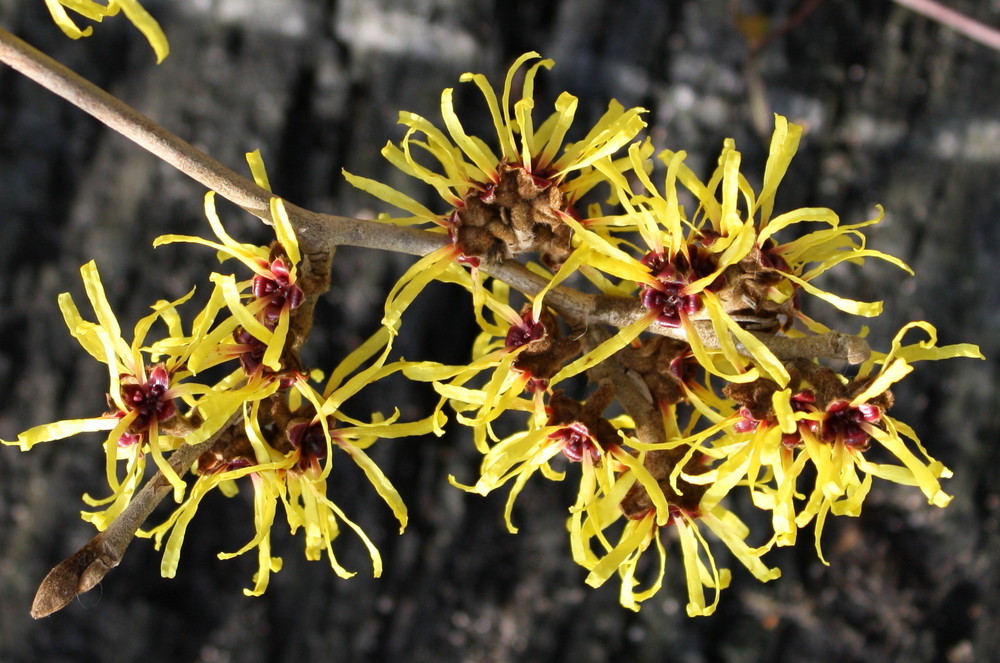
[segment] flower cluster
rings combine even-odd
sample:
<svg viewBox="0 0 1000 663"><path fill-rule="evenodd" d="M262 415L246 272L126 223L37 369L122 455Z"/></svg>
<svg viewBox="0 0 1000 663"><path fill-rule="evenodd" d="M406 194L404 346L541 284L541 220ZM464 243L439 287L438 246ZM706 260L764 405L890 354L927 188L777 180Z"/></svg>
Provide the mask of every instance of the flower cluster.
<svg viewBox="0 0 1000 663"><path fill-rule="evenodd" d="M628 159L610 160L611 156L634 139L644 126L641 108L625 109L615 101L582 140L565 143L576 113L578 99L565 92L555 102L554 112L538 125L533 119L535 78L540 68L550 68L554 63L532 52L520 56L508 71L500 99L482 74L464 74L460 81L474 83L482 93L496 132L496 150L480 137L467 134L456 113L450 87L441 94L441 107L447 134L425 118L406 111L400 113L400 123L408 130L399 145L388 143L382 151L384 157L403 172L431 186L447 206L437 214L413 198L380 182L343 172L349 183L403 210L411 216L381 219L397 225L424 225L449 236L451 244L418 262L402 277L386 304L386 324L392 327L423 284L455 266L455 260L476 267L483 261L491 263L532 253L549 269L558 269L572 252L570 218L579 216L578 201L606 178L593 164L606 158L606 167L625 172L632 167ZM514 78L523 75L521 99L512 101ZM409 295L395 297L396 291ZM521 68L534 61L524 72Z"/></svg>
<svg viewBox="0 0 1000 663"><path fill-rule="evenodd" d="M381 559L372 541L329 495L334 455L343 451L365 474L404 528L408 514L395 488L364 450L379 439L439 432L443 423L440 413L416 422L400 422L398 412L388 418L376 413L369 422L352 419L342 409L361 389L403 368L387 362L389 335L383 328L334 368L324 386L313 386L324 374L302 367L298 353L311 323L307 299L315 299L327 283L322 274L313 279L280 198L270 199L276 240L268 247L237 242L222 228L211 191L205 198L205 213L218 241L170 234L156 239L154 246L183 242L213 247L222 261L234 259L250 274L244 279L232 273L211 273L212 292L186 331L179 309L195 295L194 289L177 301L155 303L152 313L136 323L130 343L124 338L93 262L82 267L83 282L97 321L89 321L80 313L70 294L60 295L59 304L70 332L90 354L108 366L107 412L97 417L44 424L21 433L16 443L21 449L86 432L107 431L104 443L110 496L99 499L84 495L85 502L94 509L82 515L102 531L127 509L143 477L148 456L172 486L177 508L165 522L138 535L153 537L158 548L166 540L161 570L164 576L174 576L186 529L204 497L215 488L232 496L243 477L253 489L255 534L244 548L224 558L257 548L260 563L250 595L265 591L270 573L281 568L281 559L271 555L270 532L282 504L290 530L304 530L306 558L319 560L324 554L340 576L353 575L338 562L332 544L344 524L356 533L370 552L376 576L381 572ZM170 454L185 445L205 445L193 469L196 479L190 483L181 476L186 469L170 463ZM247 155L259 185L268 187L258 153ZM164 329L157 340L150 339L156 324ZM223 375L206 383L204 375Z"/></svg>
<svg viewBox="0 0 1000 663"><path fill-rule="evenodd" d="M250 595L263 592L282 559L272 556L271 534L280 504L292 533L303 529L307 559L327 558L338 576L350 576L334 554L333 541L345 525L362 540L378 576L382 563L374 543L331 496L334 456L348 455L405 528L408 514L399 494L366 451L378 439L441 433L448 409L468 428L483 459L478 478L455 486L481 495L509 487L504 519L513 533L515 503L534 476L560 482L572 474L577 490L565 513L570 553L595 588L619 575L621 604L635 610L664 584L668 552L676 539L687 585L689 616L712 614L732 573L715 558L721 547L762 582L780 575L762 559L775 546L795 545L799 530L814 524L817 554L828 515L858 516L875 477L915 487L936 507L950 502L940 482L951 472L928 454L911 428L892 416L892 388L922 361L982 356L972 344L938 346L935 327L926 322L905 323L886 352L871 352L863 340L836 334L805 313L809 297L859 317L880 316L882 304L854 301L817 287L815 279L837 265L878 259L910 271L901 260L868 247L863 230L884 216L845 225L831 209L815 207L776 212L777 191L802 138L802 129L778 115L761 184L753 187L733 140L726 140L716 167L704 181L685 164L685 153L665 150L654 157L651 142L639 138L644 110L611 102L606 113L576 141L569 141L578 99L564 92L544 121L534 119L536 75L553 64L531 52L515 60L498 95L480 73L462 76L481 92L496 133L487 140L467 133L455 110L451 88L441 95L444 130L414 113L400 113L405 135L381 151L398 169L432 188L444 203L438 212L390 186L345 172L349 182L405 212L405 217L381 216L380 234L417 225L445 244L417 261L388 293L382 326L328 375L303 366L298 352L309 333L316 297L328 287L330 255L300 247L281 199L270 199L276 240L264 248L230 238L215 212L213 193L205 198L206 215L217 240L168 234L154 244L202 244L241 264L247 276L215 273L207 302L186 330L179 311L195 294L156 303L125 340L93 263L81 270L96 322L85 319L68 293L58 300L70 332L90 354L108 366L107 412L98 417L41 425L18 436L20 448L85 432L103 431L110 496L84 499L93 510L83 515L102 530L125 512L143 476L147 455L171 484L178 507L163 523L141 533L165 548L161 572L174 575L187 527L206 494L216 489L231 496L243 482L253 490L255 534L234 556L256 550L259 566ZM389 360L406 309L427 283L438 280L468 291L480 331L468 364ZM432 385L440 402L426 418L408 423L376 412L363 421L345 413L345 404L363 389L395 374ZM737 491L768 516L771 530L752 533L732 508ZM170 453L202 444L190 481L170 460ZM251 155L251 168L260 187L268 185L258 156ZM599 189L611 210L585 199ZM147 340L156 324L166 330L156 341ZM133 12L137 4L123 1L109 5ZM907 343L912 330L927 338Z"/></svg>
<svg viewBox="0 0 1000 663"><path fill-rule="evenodd" d="M467 366L414 363L403 370L412 379L429 381L472 433L483 458L479 479L460 488L483 495L510 484L505 517L511 532L514 502L533 475L563 481L570 465L579 465L577 496L566 519L573 558L588 571L587 582L597 587L617 573L621 578L621 603L634 610L662 586L668 535L678 538L688 589L688 614L712 613L731 572L717 565L706 529L756 577L767 582L780 574L761 560L774 545L794 545L798 530L815 521L816 547L827 515L857 515L875 477L918 487L932 504L943 507L950 499L939 484L950 472L923 449L913 430L888 414L893 402L890 388L912 370L915 361L982 356L969 344L937 347L935 329L925 321L905 324L887 353L870 352L858 338L848 351L826 351L839 337L804 312L808 296L851 314L869 317L881 314L881 303L858 302L818 288L814 279L840 263L879 259L910 272L902 260L867 247L863 228L880 222L883 212L861 223L845 224L828 208L805 208L776 213L776 193L799 145L803 129L778 115L760 188L741 172L741 153L726 139L717 166L704 181L686 165L684 152L661 151L653 162L650 142L637 140L643 109L624 109L616 103L578 143L565 142L577 101L566 93L556 101L556 111L537 128L532 118L535 73L552 63L530 53L517 60L507 73L499 99L480 74L462 76L481 90L497 131L494 142L466 134L455 112L450 88L442 96L443 131L422 117L402 112L403 140L386 146L382 154L402 171L433 187L447 205L440 214L384 184L347 174L350 182L411 215L385 221L402 224L429 223L452 240L435 258L451 280L471 291L481 333ZM542 280L518 311L505 284L454 268L456 263L502 262L525 254L537 254L540 264L527 264ZM597 289L590 299L633 312L614 334L605 332L599 306L548 304L548 294L572 277ZM747 489L756 508L770 512L773 532L753 534L726 505L733 491ZM582 214L581 198L602 184L619 210L609 215L593 204ZM560 383L583 372L598 386L582 399L569 396ZM523 421L521 432L498 437L495 422L509 413ZM907 346L903 337L912 329L922 329L929 339ZM652 546L660 562L648 569L639 561ZM523 77L520 99L512 99L515 78ZM625 414L605 415L614 402ZM891 459L887 464L868 459L873 454Z"/></svg>

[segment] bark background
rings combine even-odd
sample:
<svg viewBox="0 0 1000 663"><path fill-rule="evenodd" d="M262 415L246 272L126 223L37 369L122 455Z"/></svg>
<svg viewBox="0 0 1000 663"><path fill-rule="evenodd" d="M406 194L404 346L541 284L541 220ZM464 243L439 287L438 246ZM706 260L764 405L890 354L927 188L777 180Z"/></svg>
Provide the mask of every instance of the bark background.
<svg viewBox="0 0 1000 663"><path fill-rule="evenodd" d="M542 112L563 88L582 98L579 121L596 118L611 97L645 108L656 145L686 150L696 171L712 168L724 137L735 137L749 172L761 173L767 146L751 118L777 110L809 128L779 195L778 207L829 205L849 223L869 218L876 202L886 205L889 219L870 234L872 247L899 255L918 271L912 279L876 262L840 269L826 284L847 296L886 300L886 314L871 324L873 345L884 349L900 324L918 318L937 324L944 343L977 342L990 359L923 365L898 392L894 414L916 427L930 451L956 472L945 487L957 497L945 511L928 506L917 490L877 483L859 519L834 519L823 538L830 567L819 564L807 532L798 549L772 553L785 577L763 586L739 568L714 617L687 619L678 559L668 560L670 585L636 615L617 607L617 583L592 591L570 559L563 526L569 486L537 481L519 499L520 535L508 535L502 525L503 494L485 500L450 488L445 477L473 478L478 459L462 430L442 439L383 443L377 457L410 506L412 524L400 538L384 505L346 464L334 496L372 535L387 562L383 578L372 581L363 550L349 535L337 541L344 563L360 572L348 582L301 558L301 541L276 532L276 547L286 562L263 599L244 598L256 560L217 561L215 553L240 547L253 531L247 496L208 500L191 527L176 580L159 578L159 553L141 539L100 587L51 618L33 623L27 613L38 580L94 533L78 517L82 492L100 492L104 466L94 438L43 445L27 454L0 448L0 661L205 661L604 661L959 662L996 660L1000 645L1000 458L997 383L1000 230L1000 56L887 1L826 1L800 25L765 48L752 64L724 0L338 0L163 0L146 2L171 38L172 54L157 68L147 45L121 19L108 21L89 39L71 43L51 23L40 0L0 0L0 23L238 170L245 151L262 148L276 192L307 208L352 215L379 209L340 180L339 168L397 184L401 181L376 150L401 134L395 122L399 108L438 118L439 93L465 71L485 72L496 82L514 57L531 48L557 61L555 70L539 79ZM125 326L157 298L176 297L204 279L213 257L195 247L150 248L151 239L164 232L205 234L201 188L6 67L0 72L0 438L54 419L91 415L101 409L107 374L67 336L55 299L65 289L82 296L78 267L94 257ZM378 323L381 297L410 259L342 248L313 341L316 365L331 365ZM404 321L404 356L463 361L473 326L452 291L442 287L426 293ZM421 417L434 398L399 384L375 396L372 407ZM263 242L268 234L251 217L229 209L225 218L234 235ZM1000 23L1000 4L973 0L951 0L949 4L995 26ZM780 24L799 3L761 0L743 8ZM470 88L458 94L469 116L486 117ZM813 308L816 317L837 324L830 308Z"/></svg>

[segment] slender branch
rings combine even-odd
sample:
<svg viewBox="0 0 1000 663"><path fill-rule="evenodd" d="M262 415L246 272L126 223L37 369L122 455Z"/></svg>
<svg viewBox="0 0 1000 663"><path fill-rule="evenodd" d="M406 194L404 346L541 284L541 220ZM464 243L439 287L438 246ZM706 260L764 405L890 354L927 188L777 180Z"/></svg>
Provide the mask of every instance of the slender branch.
<svg viewBox="0 0 1000 663"><path fill-rule="evenodd" d="M90 590L111 570L119 563L138 529L155 508L173 489L163 473L157 472L143 487L121 514L103 531L99 533L79 550L51 570L39 586L31 608L31 616L36 619L45 617L63 608L77 596ZM210 450L237 421L242 412L237 412L213 437L198 444L184 445L170 456L169 463L176 472L183 474L198 457Z"/></svg>
<svg viewBox="0 0 1000 663"><path fill-rule="evenodd" d="M113 96L0 27L0 60L78 107L148 151L265 222L271 224L269 201L273 194L220 163ZM450 241L444 233L397 226L374 221L316 213L286 202L286 210L306 253L327 253L339 245L376 249L423 256ZM547 294L546 303L567 316L589 323L601 323L619 327L627 326L647 313L637 300L586 294L564 287L556 287ZM781 358L809 357L848 358L853 363L867 355L867 346L860 338L845 342L843 336L796 339L760 334L760 338ZM482 266L484 272L507 283L524 294L532 296L540 292L547 282L514 260L499 264ZM648 331L684 340L684 331L653 324ZM707 347L718 347L718 340L709 326L699 330Z"/></svg>
<svg viewBox="0 0 1000 663"><path fill-rule="evenodd" d="M636 425L636 435L640 441L649 444L657 444L666 441L666 436L662 413L644 385L640 388L639 384L630 377L620 363L613 358L609 361L604 361L590 369L590 377L595 381L606 381L614 387L615 399L633 419ZM610 334L603 327L589 330L585 337L585 342L589 350L610 338Z"/></svg>
<svg viewBox="0 0 1000 663"><path fill-rule="evenodd" d="M635 298L588 294L569 288L557 287L547 293L545 303L565 317L579 320L584 324L603 324L619 328L628 326L650 312ZM853 365L869 358L870 348L864 339L835 332L798 337L787 337L769 333L751 332L760 340L780 359L813 358L846 360ZM494 265L484 265L479 268L487 274L504 282L525 295L532 296L541 291L547 283L545 278L532 272L516 261L507 261ZM688 339L683 329L653 323L647 328L648 332L684 341ZM703 344L709 348L718 349L719 341L711 324L698 324L697 328ZM738 349L745 352L745 348L735 339Z"/></svg>
<svg viewBox="0 0 1000 663"><path fill-rule="evenodd" d="M935 21L971 39L1000 52L1000 30L995 29L932 0L893 0L898 4Z"/></svg>

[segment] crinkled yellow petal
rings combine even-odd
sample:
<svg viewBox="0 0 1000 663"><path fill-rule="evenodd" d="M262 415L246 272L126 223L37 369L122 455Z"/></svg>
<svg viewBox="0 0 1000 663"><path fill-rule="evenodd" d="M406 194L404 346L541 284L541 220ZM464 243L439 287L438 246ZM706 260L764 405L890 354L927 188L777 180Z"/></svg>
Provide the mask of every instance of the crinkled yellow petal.
<svg viewBox="0 0 1000 663"><path fill-rule="evenodd" d="M893 339L890 351L882 360L886 364L895 358L903 359L909 363L925 360L935 360L959 357L985 359L978 346L966 343L937 347L937 331L935 327L926 321L913 321L903 326ZM928 335L928 339L914 344L902 346L903 337L912 329L921 329ZM871 370L871 366L879 356L874 352L872 358L864 365L862 370Z"/></svg>
<svg viewBox="0 0 1000 663"><path fill-rule="evenodd" d="M362 541L369 553L373 566L373 577L380 577L382 572L382 563L380 555L377 549L369 538L360 527L347 517L345 513L333 502L324 495L319 495L321 501L355 532Z"/></svg>
<svg viewBox="0 0 1000 663"><path fill-rule="evenodd" d="M498 176L497 168L499 160L481 140L477 140L465 133L460 120L454 110L453 101L453 88L446 88L441 94L441 111L444 122L454 142L478 169L490 179L495 181Z"/></svg>
<svg viewBox="0 0 1000 663"><path fill-rule="evenodd" d="M363 437L374 437L380 439L392 439L419 436L433 433L438 434L446 419L445 413L437 412L421 420L400 423L395 421L399 415L398 410L393 417L383 422L361 423L352 428L337 428L339 435L350 438L356 436L359 440ZM340 414L339 417L346 421L350 418ZM361 443L357 441L356 446L362 447Z"/></svg>
<svg viewBox="0 0 1000 663"><path fill-rule="evenodd" d="M722 233L723 237L716 240L717 242L738 236L745 225L739 216L737 207L738 203L739 168L741 160L741 154L734 149L725 150L719 160L722 171L721 190L722 202L719 224L717 230Z"/></svg>
<svg viewBox="0 0 1000 663"><path fill-rule="evenodd" d="M351 174L347 170L342 170L343 175L351 185L390 204L413 214L417 220L435 222L439 217L423 205L393 188L380 182Z"/></svg>
<svg viewBox="0 0 1000 663"><path fill-rule="evenodd" d="M552 122L550 131L547 131L546 144L536 159L537 168L547 168L552 162L563 143L566 134L573 121L578 105L578 98L567 92L562 92L554 104L555 112L550 118Z"/></svg>
<svg viewBox="0 0 1000 663"><path fill-rule="evenodd" d="M641 461L627 453L623 452L614 454L614 459L629 469L636 478L637 482L644 488L655 509L657 525L662 526L666 524L670 518L669 506L665 496L657 481L643 465Z"/></svg>
<svg viewBox="0 0 1000 663"><path fill-rule="evenodd" d="M108 363L107 352L103 343L95 331L96 325L83 319L69 293L61 293L58 297L58 305L68 329L72 335L89 354L102 363Z"/></svg>
<svg viewBox="0 0 1000 663"><path fill-rule="evenodd" d="M469 187L469 182L457 178L443 175L423 166L412 154L412 147L416 146L434 155L442 164L446 171L454 167L447 164L450 154L442 154L431 145L415 139L412 134L418 130L411 128L401 142L402 149L388 142L381 151L382 156L401 171L418 179L435 188L441 198L451 206L456 207L461 204L462 198L458 191L465 194L465 189Z"/></svg>
<svg viewBox="0 0 1000 663"><path fill-rule="evenodd" d="M634 258L611 244L606 240L583 226L569 215L564 215L560 218L574 229L575 234L585 246L591 249L592 253L588 258L588 264L593 267L611 275L639 283L655 284L655 280L647 268Z"/></svg>
<svg viewBox="0 0 1000 663"><path fill-rule="evenodd" d="M772 395L772 407L777 421L782 432L786 434L794 433L797 429L798 424L794 416L794 412L791 405L791 390L787 388L779 391L775 391Z"/></svg>
<svg viewBox="0 0 1000 663"><path fill-rule="evenodd" d="M828 208L800 208L780 215L770 220L757 234L759 246L761 245L774 234L789 226L804 222L817 222L826 223L833 227L839 226L839 217L834 211Z"/></svg>
<svg viewBox="0 0 1000 663"><path fill-rule="evenodd" d="M782 272L785 277L800 286L810 294L823 300L844 312L865 317L876 317L882 313L882 302L873 302L867 303L843 298L815 287L808 282L790 273Z"/></svg>
<svg viewBox="0 0 1000 663"><path fill-rule="evenodd" d="M585 581L590 586L596 588L602 586L626 561L633 554L642 547L647 538L656 536L655 516L651 513L639 520L632 520L628 522L623 531L618 543L590 572Z"/></svg>
<svg viewBox="0 0 1000 663"><path fill-rule="evenodd" d="M529 479L539 468L545 466L534 463L526 463L516 471L516 479L509 493L505 503L504 514L504 520L509 532L515 534L520 531L513 523L512 517L514 504L517 498Z"/></svg>
<svg viewBox="0 0 1000 663"><path fill-rule="evenodd" d="M387 345L383 350L381 354L372 364L351 377L342 385L328 395L318 407L317 411L322 413L326 416L334 416L342 404L366 386L375 382L386 376L398 371L402 365L397 363L388 366L384 365L392 346Z"/></svg>
<svg viewBox="0 0 1000 663"><path fill-rule="evenodd" d="M341 439L339 445L352 459L365 474L367 478L379 495L391 509L400 524L400 534L404 531L408 520L407 509L398 492L375 462L359 448Z"/></svg>
<svg viewBox="0 0 1000 663"><path fill-rule="evenodd" d="M838 264L845 262L863 263L863 258L868 257L876 258L894 265L911 275L915 272L903 261L891 255L876 250L866 249L852 249L848 251L841 251L836 255L823 261L818 266L801 275L804 280L811 280Z"/></svg>
<svg viewBox="0 0 1000 663"><path fill-rule="evenodd" d="M258 548L258 570L254 575L254 589L243 589L246 596L260 596L266 590L271 572L279 572L282 567L282 558L270 556L270 533L276 513L278 487L271 485L278 481L271 472L264 475L250 475L254 485L254 518L256 532L254 538L239 550L233 553L218 553L219 559L224 560L241 555L254 548Z"/></svg>
<svg viewBox="0 0 1000 663"><path fill-rule="evenodd" d="M420 382L438 382L461 376L458 380L459 384L463 383L489 366L482 365L473 370L469 370L467 366L449 365L429 361L427 362L406 362L406 366L401 371L408 379Z"/></svg>
<svg viewBox="0 0 1000 663"><path fill-rule="evenodd" d="M831 510L834 515L844 515L852 517L857 517L860 515L863 502L870 491L872 480L871 474L866 474L864 478L851 492L848 496L832 504ZM855 464L860 457L860 454L855 454ZM859 463L856 468L861 469Z"/></svg>
<svg viewBox="0 0 1000 663"><path fill-rule="evenodd" d="M768 158L765 168L763 183L756 204L760 214L761 229L767 228L773 208L775 194L780 182L786 173L790 163L798 147L803 128L801 126L789 123L785 117L775 114L775 126L770 145Z"/></svg>
<svg viewBox="0 0 1000 663"><path fill-rule="evenodd" d="M635 587L638 583L634 578L634 572L637 566L638 557L635 558L635 563L628 564L622 567L625 572L622 576L622 586L620 594L620 603L625 607L637 611L640 603L650 598L658 592L662 586L665 574L666 560L666 552L660 537L656 536L652 538L656 545L658 557L658 565L657 570L654 574L654 579L648 588L640 592L635 592Z"/></svg>
<svg viewBox="0 0 1000 663"><path fill-rule="evenodd" d="M953 498L941 490L939 481L930 467L922 462L910 451L899 437L891 434L875 426L868 425L863 428L910 470L917 484L930 503L939 507L947 506Z"/></svg>
<svg viewBox="0 0 1000 663"><path fill-rule="evenodd" d="M150 427L147 435L149 451L157 468L173 489L174 501L180 503L182 500L187 486L176 470L171 466L164 456L157 424L155 420ZM183 472L189 468L182 468Z"/></svg>
<svg viewBox="0 0 1000 663"><path fill-rule="evenodd" d="M226 232L217 213L215 205L215 191L210 191L205 194L204 201L204 212L212 230L225 247L223 251L242 261L255 271L259 271L260 267L254 260L266 262L268 255L268 249L254 246L236 241Z"/></svg>
<svg viewBox="0 0 1000 663"><path fill-rule="evenodd" d="M59 0L45 0L46 5L56 25L69 37L73 39L77 39L91 35L94 29L89 26L81 30L71 19ZM101 15L87 17L99 20L104 16Z"/></svg>
<svg viewBox="0 0 1000 663"><path fill-rule="evenodd" d="M710 530L723 541L732 553L759 581L766 582L778 578L781 574L780 569L767 567L745 542L748 530L735 514L717 505L712 511L702 513L701 519Z"/></svg>
<svg viewBox="0 0 1000 663"><path fill-rule="evenodd" d="M187 527L195 514L202 499L214 488L218 485L220 479L218 475L210 475L201 477L196 481L184 503L177 509L171 519L170 533L161 562L161 576L167 578L174 578L179 562L180 552L185 536ZM157 538L157 549L162 532Z"/></svg>
<svg viewBox="0 0 1000 663"><path fill-rule="evenodd" d="M507 438L489 450L483 460L480 478L476 485L478 494L485 495L510 479L520 471L514 467L520 463L527 465L540 465L559 453L559 445L545 438L557 428L547 427L540 429L522 432Z"/></svg>
<svg viewBox="0 0 1000 663"><path fill-rule="evenodd" d="M720 313L719 319L744 347L755 361L769 377L783 387L788 383L790 376L784 365L765 344L750 332L744 329L734 320L722 310L721 303L713 293L705 293L705 300L710 313L714 310Z"/></svg>
<svg viewBox="0 0 1000 663"><path fill-rule="evenodd" d="M677 188L678 174L687 152L681 151L670 155L665 161L667 168L664 186L665 195L664 200L665 204L663 217L657 220L672 240L672 248L675 252L683 240L684 233L682 228L681 209L678 199ZM668 156L662 152L661 157Z"/></svg>
<svg viewBox="0 0 1000 663"><path fill-rule="evenodd" d="M123 359L131 357L131 350L122 338L119 324L107 299L95 262L91 261L81 266L80 270L85 290L97 317L98 325L105 330L113 345L117 355ZM109 361L113 362L114 355L109 355Z"/></svg>
<svg viewBox="0 0 1000 663"><path fill-rule="evenodd" d="M282 369L281 356L284 351L290 324L290 316L287 306L281 311L276 325L262 358L262 364L267 368L276 372Z"/></svg>
<svg viewBox="0 0 1000 663"><path fill-rule="evenodd" d="M534 297L532 303L532 318L537 321L541 319L545 296L553 289L578 270L591 256L591 252L585 249L576 249L563 263L555 275L548 277L548 282ZM514 324L520 324L520 315L517 320Z"/></svg>
<svg viewBox="0 0 1000 663"><path fill-rule="evenodd" d="M277 239L288 256L292 264L290 268L294 276L296 266L301 259L297 238L285 208L283 200L275 197L270 199L270 207L273 224Z"/></svg>
<svg viewBox="0 0 1000 663"><path fill-rule="evenodd" d="M241 300L241 295L233 275L211 274L210 279L219 286L220 292L233 316L246 331L262 342L270 346L274 337L274 333L268 329L255 317L255 313L263 307L260 300L249 306L244 305Z"/></svg>
<svg viewBox="0 0 1000 663"><path fill-rule="evenodd" d="M550 380L549 385L553 386L564 380L581 373L599 364L628 345L652 324L656 317L656 312L650 312L623 328L615 335L604 341L592 350L562 368Z"/></svg>
<svg viewBox="0 0 1000 663"><path fill-rule="evenodd" d="M269 192L272 190L269 181L265 166L259 148L245 154L246 159L255 183L262 188Z"/></svg>
<svg viewBox="0 0 1000 663"><path fill-rule="evenodd" d="M899 381L913 370L913 367L903 360L898 359L893 361L888 365L884 367L877 377L860 393L852 399L851 405L856 407L866 402L887 391L891 385Z"/></svg>
<svg viewBox="0 0 1000 663"><path fill-rule="evenodd" d="M349 353L337 366L332 372L324 389L324 393L333 393L344 381L347 377L375 355L379 351L384 349L390 340L390 333L386 328L381 328L360 345Z"/></svg>
<svg viewBox="0 0 1000 663"><path fill-rule="evenodd" d="M391 290L386 299L385 312L382 323L394 336L398 331L399 322L403 313L421 291L440 274L449 268L451 262L456 256L456 248L451 245L446 245L423 257L411 266L400 278Z"/></svg>
<svg viewBox="0 0 1000 663"><path fill-rule="evenodd" d="M582 140L567 146L564 153L552 167L559 169L556 175L557 179L569 172L591 166L596 162L616 152L629 143L646 125L640 115L646 111L642 108L633 108L626 111L617 101L611 100L606 112Z"/></svg>
<svg viewBox="0 0 1000 663"><path fill-rule="evenodd" d="M115 428L120 420L113 418L92 418L58 421L33 427L19 434L16 444L25 452L38 443L62 439L86 432L106 431ZM15 443L3 441L9 445Z"/></svg>
<svg viewBox="0 0 1000 663"><path fill-rule="evenodd" d="M410 154L409 144L417 145L426 151L439 162L444 171L444 179L456 190L443 199L452 204L454 198L461 199L475 183L483 180L484 174L474 165L468 162L460 149L452 143L445 134L430 122L417 114L401 111L399 115L399 122L409 128L402 143L406 156L402 171L408 173L412 170L419 171L423 169ZM424 133L427 142L415 140L415 132Z"/></svg>
<svg viewBox="0 0 1000 663"><path fill-rule="evenodd" d="M473 389L451 384L434 383L434 388L436 392L447 399L472 406L481 406L485 403L486 397L485 392L480 389Z"/></svg>
<svg viewBox="0 0 1000 663"><path fill-rule="evenodd" d="M166 37L157 21L141 6L137 0L114 0L114 4L121 8L126 17L136 26L145 37L154 51L158 63L162 62L169 53L169 45Z"/></svg>
<svg viewBox="0 0 1000 663"><path fill-rule="evenodd" d="M98 506L110 503L109 507L99 512L81 512L81 517L84 521L92 523L99 531L103 531L114 522L129 505L144 476L145 462L144 456L140 454L133 454L129 461L122 481L113 489L112 494L105 500L95 500L87 494L83 494L83 501L89 506Z"/></svg>
<svg viewBox="0 0 1000 663"><path fill-rule="evenodd" d="M702 563L699 554L699 541L696 524L687 522L687 517L682 516L677 518L674 523L677 530L681 549L688 593L687 613L689 617L712 615L718 601L718 588L715 599L711 605L707 604L705 599L703 579L700 567ZM712 569L715 570L714 559L709 551Z"/></svg>
<svg viewBox="0 0 1000 663"><path fill-rule="evenodd" d="M708 372L730 382L741 383L748 383L760 378L760 371L755 367L743 372L731 373L719 368L717 363L709 353L692 321L685 315L681 315L681 326L684 330L689 345L696 360Z"/></svg>

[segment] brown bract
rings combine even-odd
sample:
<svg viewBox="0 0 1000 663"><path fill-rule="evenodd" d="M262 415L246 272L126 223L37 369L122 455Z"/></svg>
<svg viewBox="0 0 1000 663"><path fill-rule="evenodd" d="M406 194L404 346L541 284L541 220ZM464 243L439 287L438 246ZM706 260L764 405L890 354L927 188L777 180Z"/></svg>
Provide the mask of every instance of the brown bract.
<svg viewBox="0 0 1000 663"><path fill-rule="evenodd" d="M644 340L641 344L627 346L617 354L616 358L622 367L638 374L658 405L664 407L686 400L681 380L685 379L685 361L690 352L690 346L685 342L667 337L657 336Z"/></svg>
<svg viewBox="0 0 1000 663"><path fill-rule="evenodd" d="M556 318L548 309L542 311L540 321L546 332L539 338L529 342L517 357L514 363L514 368L530 375L534 378L542 380L547 380L554 376L566 363L581 351L581 341L564 338L561 333ZM530 307L526 304L525 308L530 311Z"/></svg>
<svg viewBox="0 0 1000 663"><path fill-rule="evenodd" d="M603 451L619 445L621 441L616 428L603 416L603 412L614 398L613 388L603 382L583 403L567 396L560 390L554 391L549 400L550 417L547 426L578 424L583 424Z"/></svg>
<svg viewBox="0 0 1000 663"><path fill-rule="evenodd" d="M646 456L644 466L657 481L672 512L677 509L693 516L698 516L701 500L710 484L699 485L690 483L678 476L676 490L671 483L670 476L674 469L687 453L687 449L682 446L676 449L649 451ZM620 505L623 514L630 519L641 519L655 508L645 488L637 482L625 496ZM709 468L700 454L695 454L686 461L683 468L683 474L696 475L705 473Z"/></svg>
<svg viewBox="0 0 1000 663"><path fill-rule="evenodd" d="M772 397L775 392L780 390L779 384L766 378L762 378L748 383L729 383L722 390L725 396L735 401L749 412L756 421L775 421ZM793 389L797 390L799 381L795 379Z"/></svg>
<svg viewBox="0 0 1000 663"><path fill-rule="evenodd" d="M774 262L781 259L773 257L766 251L754 246L748 254L738 263L727 268L724 273L726 285L716 293L722 302L725 309L734 319L741 322L745 328L761 331L775 331L787 329L793 320L796 306L794 296L777 303L769 296L772 289L785 278L780 270L781 265Z"/></svg>
<svg viewBox="0 0 1000 663"><path fill-rule="evenodd" d="M495 263L534 250L546 266L557 267L566 259L571 251L570 241L572 230L560 219L560 214L566 212L565 194L551 180L531 174L522 166L502 162L498 167L499 181L469 195L455 214L457 244L466 256L480 257Z"/></svg>

